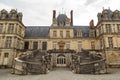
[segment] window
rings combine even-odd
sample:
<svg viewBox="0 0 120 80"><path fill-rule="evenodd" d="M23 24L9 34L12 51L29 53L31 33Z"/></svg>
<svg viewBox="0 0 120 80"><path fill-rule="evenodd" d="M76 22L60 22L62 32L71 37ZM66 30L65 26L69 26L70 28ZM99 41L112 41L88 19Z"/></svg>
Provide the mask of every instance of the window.
<svg viewBox="0 0 120 80"><path fill-rule="evenodd" d="M66 44L66 49L70 49L70 41L67 41Z"/></svg>
<svg viewBox="0 0 120 80"><path fill-rule="evenodd" d="M95 42L93 40L91 43L91 49L95 49Z"/></svg>
<svg viewBox="0 0 120 80"><path fill-rule="evenodd" d="M3 28L3 24L1 22L0 24L0 33L2 33Z"/></svg>
<svg viewBox="0 0 120 80"><path fill-rule="evenodd" d="M120 24L117 24L118 33L120 33Z"/></svg>
<svg viewBox="0 0 120 80"><path fill-rule="evenodd" d="M10 48L11 47L12 37L7 37L6 42L6 48Z"/></svg>
<svg viewBox="0 0 120 80"><path fill-rule="evenodd" d="M70 31L66 31L66 37L69 38L70 36Z"/></svg>
<svg viewBox="0 0 120 80"><path fill-rule="evenodd" d="M42 42L42 50L47 50L47 42Z"/></svg>
<svg viewBox="0 0 120 80"><path fill-rule="evenodd" d="M33 49L38 49L38 42L33 42Z"/></svg>
<svg viewBox="0 0 120 80"><path fill-rule="evenodd" d="M26 42L25 43L24 49L29 49L29 42L28 41Z"/></svg>
<svg viewBox="0 0 120 80"><path fill-rule="evenodd" d="M63 37L63 31L60 31L60 37Z"/></svg>
<svg viewBox="0 0 120 80"><path fill-rule="evenodd" d="M14 26L15 25L11 23L10 25L9 23L8 32L9 33L13 33Z"/></svg>
<svg viewBox="0 0 120 80"><path fill-rule="evenodd" d="M57 37L57 32L55 31L53 31L53 37Z"/></svg>
<svg viewBox="0 0 120 80"><path fill-rule="evenodd" d="M82 47L82 42L80 41L78 41L78 51L81 51Z"/></svg>
<svg viewBox="0 0 120 80"><path fill-rule="evenodd" d="M101 31L101 25L99 29L99 34L103 33Z"/></svg>
<svg viewBox="0 0 120 80"><path fill-rule="evenodd" d="M21 41L18 37L17 42L17 48L20 49L21 45L20 41L21 43Z"/></svg>
<svg viewBox="0 0 120 80"><path fill-rule="evenodd" d="M18 34L21 35L21 31L22 31L21 27L19 25Z"/></svg>
<svg viewBox="0 0 120 80"><path fill-rule="evenodd" d="M66 64L66 61L65 56L58 56L57 59L57 64L62 64L60 65L65 64Z"/></svg>
<svg viewBox="0 0 120 80"><path fill-rule="evenodd" d="M100 41L100 49L103 49L103 42L101 38Z"/></svg>
<svg viewBox="0 0 120 80"><path fill-rule="evenodd" d="M7 58L8 58L9 54L10 53L4 53L4 57Z"/></svg>
<svg viewBox="0 0 120 80"><path fill-rule="evenodd" d="M53 43L53 49L56 49L57 45L57 42L55 40Z"/></svg>
<svg viewBox="0 0 120 80"><path fill-rule="evenodd" d="M113 48L113 42L112 37L108 37L109 47L109 48Z"/></svg>
<svg viewBox="0 0 120 80"><path fill-rule="evenodd" d="M106 24L106 33L111 33L111 28L110 24Z"/></svg>
<svg viewBox="0 0 120 80"><path fill-rule="evenodd" d="M77 37L82 37L82 32L83 31L79 30L77 32Z"/></svg>

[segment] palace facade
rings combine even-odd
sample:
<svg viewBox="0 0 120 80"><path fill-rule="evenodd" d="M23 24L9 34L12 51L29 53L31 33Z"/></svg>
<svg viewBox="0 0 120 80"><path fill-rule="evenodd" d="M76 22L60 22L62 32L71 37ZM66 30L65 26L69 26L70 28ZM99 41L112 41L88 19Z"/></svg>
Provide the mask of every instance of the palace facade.
<svg viewBox="0 0 120 80"><path fill-rule="evenodd" d="M94 26L94 21L92 20L90 21L90 25L88 26L74 26L73 23L73 12L71 9L70 13L70 17L65 14L60 14L56 15L56 10L53 10L53 14L52 23L50 26L25 26L22 20L23 15L19 12L16 11L18 10L13 9L9 12L4 9L0 11L0 66L12 67L14 63L14 58L18 57L22 54L29 53L34 50L38 49L44 52L52 50L73 50L77 52L81 52L83 50L90 51L88 52L99 54L106 58L107 62L108 65L115 66L119 66L120 64L120 11L118 10L112 11L109 9L103 9L103 11L102 12L97 14L98 20L97 24L98 25ZM53 64L57 66L64 66L68 64L70 64L70 54L65 54L64 52L64 55L59 54L55 55L53 55ZM57 63L57 59L63 60L62 63Z"/></svg>

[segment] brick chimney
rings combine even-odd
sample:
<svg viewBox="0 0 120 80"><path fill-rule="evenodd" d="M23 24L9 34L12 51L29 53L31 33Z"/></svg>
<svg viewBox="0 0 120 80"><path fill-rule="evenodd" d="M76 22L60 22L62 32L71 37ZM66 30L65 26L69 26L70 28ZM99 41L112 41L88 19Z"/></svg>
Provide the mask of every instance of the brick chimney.
<svg viewBox="0 0 120 80"><path fill-rule="evenodd" d="M94 20L92 19L89 24L89 25L91 29L94 29Z"/></svg>
<svg viewBox="0 0 120 80"><path fill-rule="evenodd" d="M72 9L70 13L71 20L71 24L73 27L73 11Z"/></svg>
<svg viewBox="0 0 120 80"><path fill-rule="evenodd" d="M53 10L53 19L56 18L56 10Z"/></svg>

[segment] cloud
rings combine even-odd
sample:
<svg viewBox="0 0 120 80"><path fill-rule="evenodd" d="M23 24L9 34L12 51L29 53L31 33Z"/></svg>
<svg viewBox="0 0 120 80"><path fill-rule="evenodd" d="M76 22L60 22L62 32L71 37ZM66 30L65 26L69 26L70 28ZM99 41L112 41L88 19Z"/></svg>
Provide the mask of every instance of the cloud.
<svg viewBox="0 0 120 80"><path fill-rule="evenodd" d="M52 23L52 10L56 10L57 11L57 15L61 12L66 13L68 16L69 18L70 14L70 10L73 10L74 12L74 25L88 25L90 20L93 19L95 20L95 25L97 22L97 13L102 11L102 7L108 8L109 7L114 10L116 9L120 9L120 4L119 6L120 1L119 0L113 1L115 0L1 0L0 7L0 9L6 8L9 12L12 8L19 10L18 11L23 13L23 23L26 25L51 25ZM62 9L62 8L64 8L63 12Z"/></svg>
<svg viewBox="0 0 120 80"><path fill-rule="evenodd" d="M98 1L99 0L86 0L85 5L89 5L94 3Z"/></svg>

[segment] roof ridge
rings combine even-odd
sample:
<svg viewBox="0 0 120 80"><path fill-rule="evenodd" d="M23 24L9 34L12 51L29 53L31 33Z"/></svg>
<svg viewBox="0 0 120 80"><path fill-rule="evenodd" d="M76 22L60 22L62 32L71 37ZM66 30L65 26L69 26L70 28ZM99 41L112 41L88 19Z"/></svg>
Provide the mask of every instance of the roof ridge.
<svg viewBox="0 0 120 80"><path fill-rule="evenodd" d="M37 27L42 28L49 28L51 26L25 26L28 28L39 28Z"/></svg>

